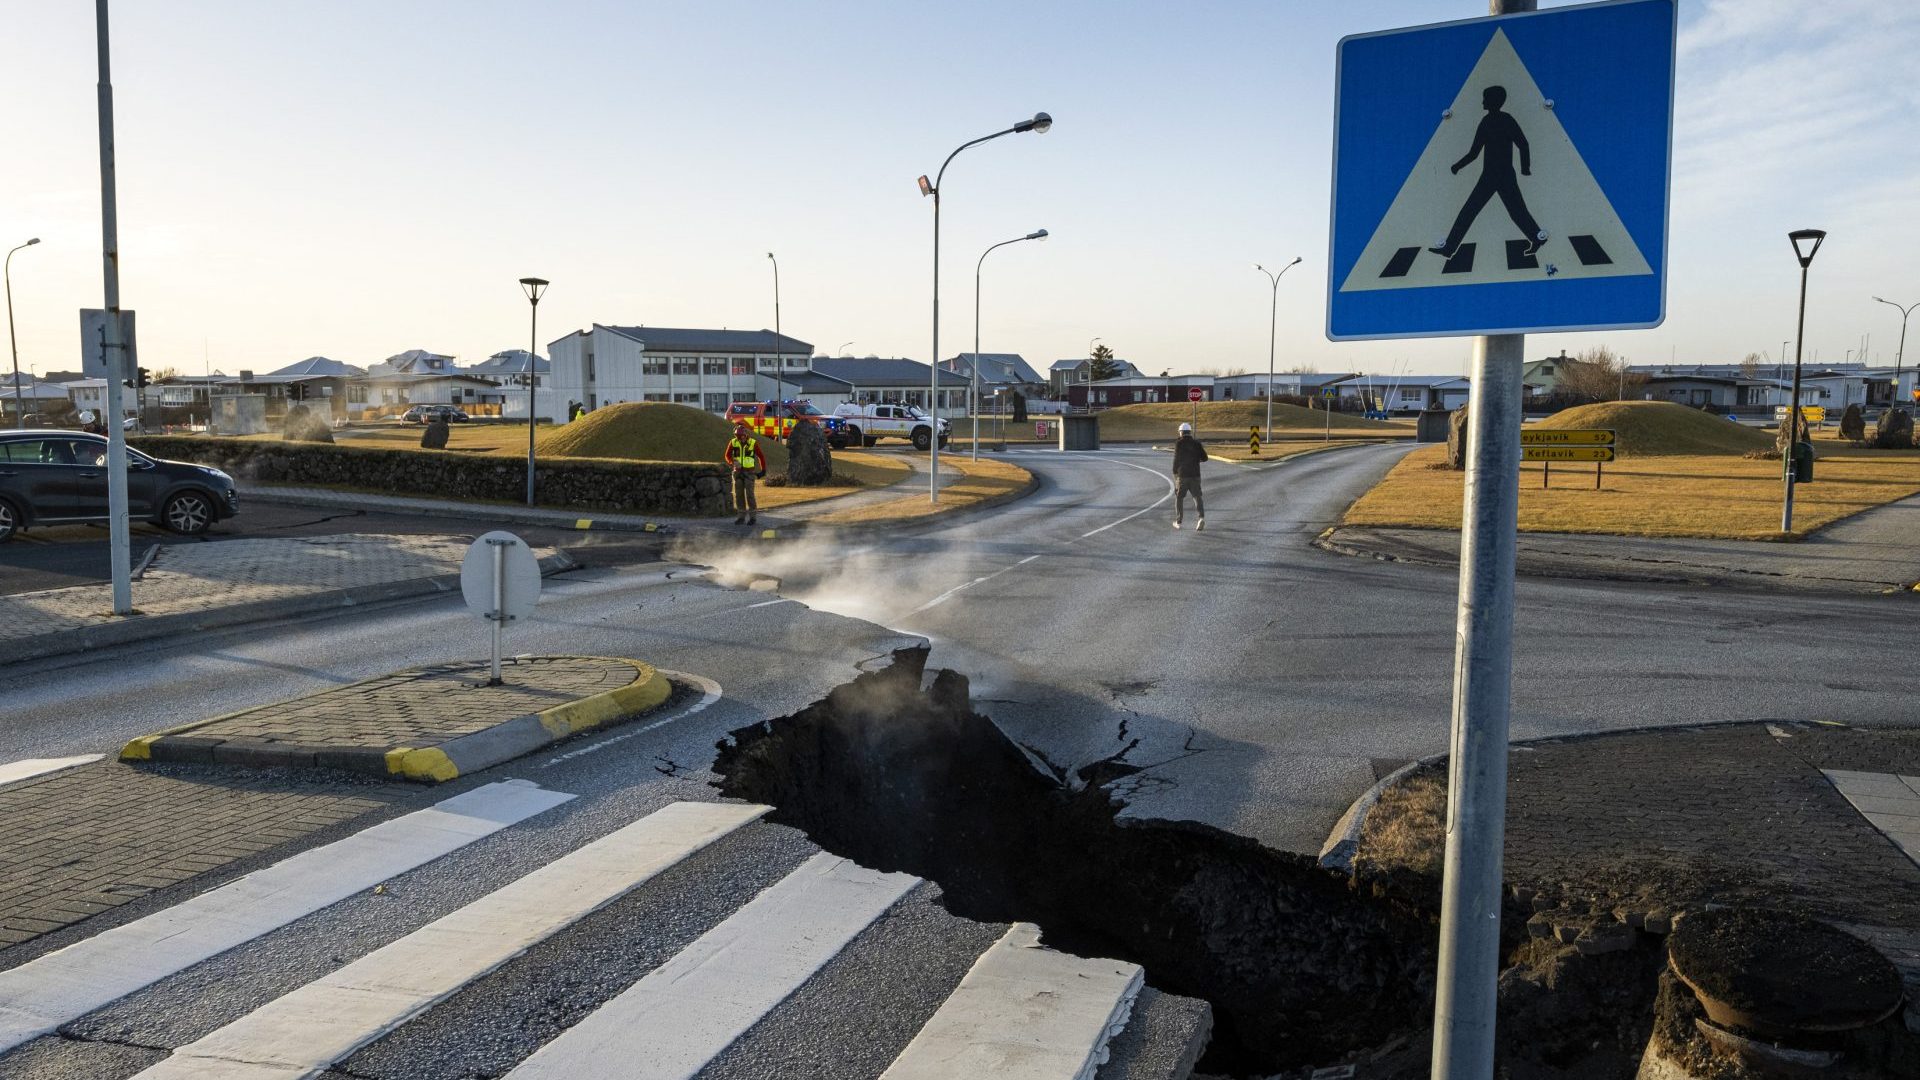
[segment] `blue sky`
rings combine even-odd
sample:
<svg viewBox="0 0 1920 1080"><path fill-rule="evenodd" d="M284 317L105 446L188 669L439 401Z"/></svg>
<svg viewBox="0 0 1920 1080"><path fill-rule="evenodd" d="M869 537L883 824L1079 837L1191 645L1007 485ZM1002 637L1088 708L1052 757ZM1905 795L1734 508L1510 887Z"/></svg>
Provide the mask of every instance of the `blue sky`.
<svg viewBox="0 0 1920 1080"><path fill-rule="evenodd" d="M527 342L527 309L515 279L532 273L554 281L541 307L541 343L592 322L759 328L773 323L769 249L780 255L784 329L826 351L928 356L931 208L913 186L955 146L1043 109L1057 117L1050 134L1009 136L957 158L945 183L942 355L971 347L973 264L986 245L1046 226L1053 238L998 250L986 264L982 347L1044 361L1082 354L1094 335L1150 371L1265 367L1268 286L1250 265L1306 257L1280 288L1280 364L1335 370L1459 371L1466 339L1328 343L1323 334L1334 45L1342 35L1479 14L1473 2L967 3L683 3L121 0L114 12L123 303L138 310L145 366L266 370L315 354L363 364L418 346L473 360ZM1920 7L1874 0L1682 0L1668 322L1657 330L1534 336L1529 356L1605 342L1636 360L1731 361L1791 339L1797 272L1784 232L1808 224L1832 232L1814 272L1806 347L1836 362L1870 333L1872 358L1892 363L1899 317L1870 296L1920 301L1920 92L1908 69L1920 49ZM43 237L12 261L21 358L30 369L78 367L78 308L101 304L92 6L8 0L0 51L1 247Z"/></svg>

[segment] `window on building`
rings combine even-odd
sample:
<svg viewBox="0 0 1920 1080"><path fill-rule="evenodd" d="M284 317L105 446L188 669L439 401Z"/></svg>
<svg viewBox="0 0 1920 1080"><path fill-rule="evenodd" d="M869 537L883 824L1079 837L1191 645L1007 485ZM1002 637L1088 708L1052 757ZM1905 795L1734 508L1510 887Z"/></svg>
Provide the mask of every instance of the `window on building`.
<svg viewBox="0 0 1920 1080"><path fill-rule="evenodd" d="M673 396L673 402L682 404L695 405L700 405L700 395L696 393L675 393Z"/></svg>
<svg viewBox="0 0 1920 1080"><path fill-rule="evenodd" d="M1422 400L1424 396L1424 391L1419 388L1401 388L1399 391L1400 400L1404 402L1418 402Z"/></svg>
<svg viewBox="0 0 1920 1080"><path fill-rule="evenodd" d="M749 357L736 357L731 360L731 374L737 376L752 375L755 370L753 359Z"/></svg>
<svg viewBox="0 0 1920 1080"><path fill-rule="evenodd" d="M790 355L785 358L785 365L788 370L806 370L809 366L809 358L805 356L798 356Z"/></svg>
<svg viewBox="0 0 1920 1080"><path fill-rule="evenodd" d="M772 357L760 357L757 362L759 370L769 372L778 370L778 366L777 359Z"/></svg>
<svg viewBox="0 0 1920 1080"><path fill-rule="evenodd" d="M728 395L724 393L707 393L703 395L705 410L711 412L721 412L725 410L728 404Z"/></svg>
<svg viewBox="0 0 1920 1080"><path fill-rule="evenodd" d="M1107 400L1107 391L1103 390L1097 390L1093 392L1094 398L1096 404L1105 404Z"/></svg>
<svg viewBox="0 0 1920 1080"><path fill-rule="evenodd" d="M729 373L728 361L723 358L718 359L707 359L702 362L703 374L711 376L723 376Z"/></svg>
<svg viewBox="0 0 1920 1080"><path fill-rule="evenodd" d="M642 399L645 402L666 402L670 400L670 395L663 393L644 393Z"/></svg>
<svg viewBox="0 0 1920 1080"><path fill-rule="evenodd" d="M752 402L754 399L754 395L750 393L740 392L735 392L730 395L731 401L736 403L747 402Z"/></svg>
<svg viewBox="0 0 1920 1080"><path fill-rule="evenodd" d="M642 364L642 374L651 376L666 375L668 371L668 361L663 358L656 359L643 357Z"/></svg>
<svg viewBox="0 0 1920 1080"><path fill-rule="evenodd" d="M676 375L699 375L700 368L699 361L691 357L674 357L672 361L672 373Z"/></svg>

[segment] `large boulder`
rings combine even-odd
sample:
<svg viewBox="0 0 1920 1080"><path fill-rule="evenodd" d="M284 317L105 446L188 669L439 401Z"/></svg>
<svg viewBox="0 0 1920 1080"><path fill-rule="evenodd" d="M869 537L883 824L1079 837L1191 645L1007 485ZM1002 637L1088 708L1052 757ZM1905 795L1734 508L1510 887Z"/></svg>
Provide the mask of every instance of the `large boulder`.
<svg viewBox="0 0 1920 1080"><path fill-rule="evenodd" d="M441 450L447 447L450 436L449 421L443 416L436 416L425 425L419 445L424 449Z"/></svg>
<svg viewBox="0 0 1920 1080"><path fill-rule="evenodd" d="M1446 462L1451 469L1458 471L1466 469L1468 449L1468 408L1463 406L1451 412L1449 419Z"/></svg>
<svg viewBox="0 0 1920 1080"><path fill-rule="evenodd" d="M1874 447L1882 449L1905 449L1914 446L1914 422L1905 409L1890 407L1882 413L1876 425L1873 441Z"/></svg>
<svg viewBox="0 0 1920 1080"><path fill-rule="evenodd" d="M825 434L817 424L801 423L794 426L787 441L789 457L786 475L789 483L796 486L819 486L828 482L832 475L832 456Z"/></svg>
<svg viewBox="0 0 1920 1080"><path fill-rule="evenodd" d="M1846 406L1840 421L1840 434L1843 439L1859 441L1865 439L1865 428L1864 415L1859 404L1854 403Z"/></svg>

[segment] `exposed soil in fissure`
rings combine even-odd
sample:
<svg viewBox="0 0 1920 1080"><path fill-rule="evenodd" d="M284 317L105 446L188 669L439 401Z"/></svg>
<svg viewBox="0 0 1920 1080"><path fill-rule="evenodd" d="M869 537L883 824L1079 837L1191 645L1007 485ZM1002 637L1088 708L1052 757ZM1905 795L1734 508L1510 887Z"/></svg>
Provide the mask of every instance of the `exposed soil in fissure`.
<svg viewBox="0 0 1920 1080"><path fill-rule="evenodd" d="M714 768L724 794L774 806L769 819L801 829L823 848L878 870L909 872L939 884L954 914L984 921L1037 923L1051 948L1138 963L1161 990L1206 999L1214 1008L1215 1034L1200 1071L1254 1077L1353 1061L1365 1077L1424 1076L1433 989L1436 891L1430 879L1354 882L1307 859L1200 823L1119 818L1105 784L1137 771L1118 756L1070 773L1009 740L990 719L971 710L965 677L941 670L923 691L926 648L900 650L889 667L860 676L798 714L736 731L720 745ZM1590 958L1557 941L1527 940L1524 911L1508 912L1510 968L1502 979L1501 1048L1506 1074L1515 1077L1629 1077L1649 1031L1661 951L1651 946Z"/></svg>

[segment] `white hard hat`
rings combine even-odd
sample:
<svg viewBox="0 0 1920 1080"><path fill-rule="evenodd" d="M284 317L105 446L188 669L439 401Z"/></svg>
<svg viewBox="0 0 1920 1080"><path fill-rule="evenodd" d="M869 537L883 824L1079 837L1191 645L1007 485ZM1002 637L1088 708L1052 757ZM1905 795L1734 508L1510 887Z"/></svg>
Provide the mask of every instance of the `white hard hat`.
<svg viewBox="0 0 1920 1080"><path fill-rule="evenodd" d="M1193 430L1191 424L1186 422L1182 422L1177 429L1180 434L1190 434Z"/></svg>

